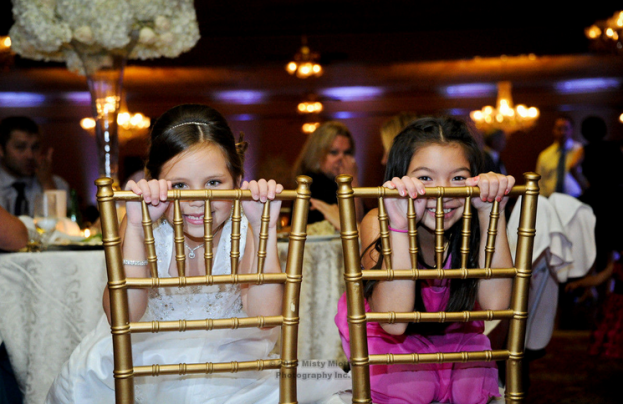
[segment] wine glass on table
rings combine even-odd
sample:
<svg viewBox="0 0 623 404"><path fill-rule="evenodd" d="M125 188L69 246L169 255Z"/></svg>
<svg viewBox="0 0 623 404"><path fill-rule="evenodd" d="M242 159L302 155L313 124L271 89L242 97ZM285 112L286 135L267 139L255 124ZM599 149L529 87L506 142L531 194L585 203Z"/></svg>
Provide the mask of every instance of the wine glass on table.
<svg viewBox="0 0 623 404"><path fill-rule="evenodd" d="M55 229L59 219L57 215L57 199L55 194L51 193L43 193L36 196L34 206L34 222L37 229L42 235L42 242L43 246L47 245L50 235Z"/></svg>

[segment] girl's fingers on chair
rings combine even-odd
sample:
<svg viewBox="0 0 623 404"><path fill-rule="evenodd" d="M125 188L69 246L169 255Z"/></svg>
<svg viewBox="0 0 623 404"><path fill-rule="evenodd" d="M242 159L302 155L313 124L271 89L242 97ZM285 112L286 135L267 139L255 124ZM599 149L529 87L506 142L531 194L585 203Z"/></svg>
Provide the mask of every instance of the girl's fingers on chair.
<svg viewBox="0 0 623 404"><path fill-rule="evenodd" d="M275 180L272 179L267 182L267 198L271 200L273 200L275 197L276 192L277 188L277 184Z"/></svg>
<svg viewBox="0 0 623 404"><path fill-rule="evenodd" d="M153 206L157 206L159 204L160 200L160 184L158 180L153 180L148 182L150 195L150 201Z"/></svg>
<svg viewBox="0 0 623 404"><path fill-rule="evenodd" d="M258 198L260 202L266 202L268 189L268 184L266 180L265 179L261 179L257 181L258 187Z"/></svg>
<svg viewBox="0 0 623 404"><path fill-rule="evenodd" d="M383 187L390 189L394 189L396 188L392 181L386 181L383 185Z"/></svg>
<svg viewBox="0 0 623 404"><path fill-rule="evenodd" d="M486 176L484 175L480 175L477 184L480 190L480 198L481 200L486 202L488 198L489 194L489 182Z"/></svg>
<svg viewBox="0 0 623 404"><path fill-rule="evenodd" d="M393 189L399 190L398 191L401 196L405 196L406 194L406 187L402 179L398 178L399 177L394 177L390 182L394 185Z"/></svg>
<svg viewBox="0 0 623 404"><path fill-rule="evenodd" d="M161 179L160 181L159 179L160 195L159 194L161 202L162 201L166 201L168 198L167 191L168 193L169 186L168 188L169 183L167 180Z"/></svg>
<svg viewBox="0 0 623 404"><path fill-rule="evenodd" d="M151 201L151 191L148 183L146 180L142 179L136 184L139 190L134 192L138 195L142 195L145 202L148 203Z"/></svg>
<svg viewBox="0 0 623 404"><path fill-rule="evenodd" d="M505 191L505 195L509 193L515 184L515 178L512 176L507 176L508 182L507 187Z"/></svg>
<svg viewBox="0 0 623 404"><path fill-rule="evenodd" d="M412 178L406 176L402 179L404 184L408 195L412 198L416 198L418 194L417 189L415 183Z"/></svg>
<svg viewBox="0 0 623 404"><path fill-rule="evenodd" d="M498 190L500 187L500 179L496 176L491 177L493 178L487 179L489 185L487 201L489 202L493 202L497 197Z"/></svg>
<svg viewBox="0 0 623 404"><path fill-rule="evenodd" d="M500 201L501 201L505 194L507 188L508 182L507 176L501 175L497 178L499 179L498 186L498 188L495 195L495 200L499 202Z"/></svg>
<svg viewBox="0 0 623 404"><path fill-rule="evenodd" d="M130 180L126 183L125 190L127 191L131 191L135 193L137 193L140 189L134 180Z"/></svg>
<svg viewBox="0 0 623 404"><path fill-rule="evenodd" d="M248 188L251 192L252 197L255 201L256 200L259 198L259 187L257 181L250 181L248 184Z"/></svg>

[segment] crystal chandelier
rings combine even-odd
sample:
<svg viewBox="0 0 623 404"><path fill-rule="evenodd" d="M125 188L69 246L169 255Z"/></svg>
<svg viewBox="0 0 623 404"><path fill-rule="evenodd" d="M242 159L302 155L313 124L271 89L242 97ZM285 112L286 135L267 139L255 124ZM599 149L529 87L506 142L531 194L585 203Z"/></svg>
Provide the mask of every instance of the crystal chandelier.
<svg viewBox="0 0 623 404"><path fill-rule="evenodd" d="M307 44L306 37L302 37L302 45L299 51L295 54L294 59L286 65L286 71L290 74L302 79L305 79L312 76L320 77L323 73L323 68L317 61L319 58L319 54L311 51Z"/></svg>
<svg viewBox="0 0 623 404"><path fill-rule="evenodd" d="M585 30L586 37L590 39L593 47L598 50L606 51L618 54L623 54L623 10L615 12L613 16L606 20L601 20L596 22Z"/></svg>
<svg viewBox="0 0 623 404"><path fill-rule="evenodd" d="M521 104L513 107L511 92L511 83L507 81L497 83L498 94L496 107L486 106L479 110L470 111L470 116L479 130L486 131L493 129L500 129L509 134L521 130L527 130L534 126L539 116L539 110L535 107L527 107Z"/></svg>
<svg viewBox="0 0 623 404"><path fill-rule="evenodd" d="M302 125L302 129L301 127L303 133L309 134L313 133L320 125L320 122L307 122Z"/></svg>
<svg viewBox="0 0 623 404"><path fill-rule="evenodd" d="M299 113L304 114L309 114L318 113L322 112L323 108L324 108L322 103L318 101L304 101L299 103L297 108Z"/></svg>

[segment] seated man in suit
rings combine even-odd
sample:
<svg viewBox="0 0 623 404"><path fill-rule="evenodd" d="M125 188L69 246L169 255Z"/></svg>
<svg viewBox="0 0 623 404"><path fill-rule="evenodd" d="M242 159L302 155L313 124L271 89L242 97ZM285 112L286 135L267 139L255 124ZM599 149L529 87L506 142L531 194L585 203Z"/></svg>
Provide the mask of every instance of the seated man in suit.
<svg viewBox="0 0 623 404"><path fill-rule="evenodd" d="M58 189L69 191L68 183L63 179L51 173L53 149L49 149L44 155L41 149L41 134L38 126L31 118L15 116L3 119L0 123L0 196L0 205L14 216L25 215L33 216L35 196L47 190Z"/></svg>

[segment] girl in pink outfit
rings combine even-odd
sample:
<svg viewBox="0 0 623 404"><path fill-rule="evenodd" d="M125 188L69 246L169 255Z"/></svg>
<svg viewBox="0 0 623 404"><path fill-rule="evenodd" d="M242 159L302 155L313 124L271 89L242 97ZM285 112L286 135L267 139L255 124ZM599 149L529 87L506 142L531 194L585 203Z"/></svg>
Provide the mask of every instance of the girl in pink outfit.
<svg viewBox="0 0 623 404"><path fill-rule="evenodd" d="M494 173L481 173L482 153L464 122L451 118L421 118L405 128L395 139L389 155L384 186L415 199L418 224L419 268L434 268L435 199L417 198L425 193L425 187L476 186L480 187L480 198L471 199L479 220L474 220L468 267L484 267L484 244L479 242L486 234L492 202L498 200L503 211L510 190L515 182L513 177ZM370 369L372 397L374 403L429 403L433 401L457 403L486 403L499 396L497 367L494 362L469 362L462 363L374 366ZM449 280L393 281L370 281L365 285L366 311L391 312L427 311L498 310L509 308L512 281L508 279ZM467 323L367 324L369 354L431 353L484 350L491 349L491 343L483 333L484 325L480 320ZM385 199L389 220L393 264L396 269L410 267L406 199ZM445 256L444 268L460 268L460 234L465 199L444 198ZM383 268L379 235L378 212L374 210L366 215L360 226L361 242L365 249L361 261L363 268ZM492 268L508 268L513 266L506 236L506 222L502 214L498 223L498 231ZM346 299L345 294L339 301L336 320L346 355L350 357Z"/></svg>

